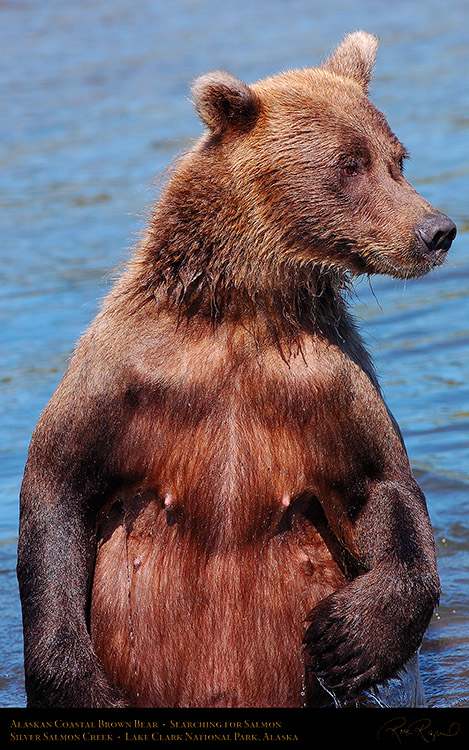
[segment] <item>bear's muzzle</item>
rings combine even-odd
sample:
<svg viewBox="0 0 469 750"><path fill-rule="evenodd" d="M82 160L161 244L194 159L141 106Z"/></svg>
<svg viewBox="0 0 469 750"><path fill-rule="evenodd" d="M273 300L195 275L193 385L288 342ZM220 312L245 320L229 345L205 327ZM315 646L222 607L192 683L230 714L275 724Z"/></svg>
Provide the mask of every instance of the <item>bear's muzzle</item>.
<svg viewBox="0 0 469 750"><path fill-rule="evenodd" d="M443 213L437 212L426 216L420 223L415 230L419 241L420 250L436 265L442 263L457 233L457 228L453 221Z"/></svg>

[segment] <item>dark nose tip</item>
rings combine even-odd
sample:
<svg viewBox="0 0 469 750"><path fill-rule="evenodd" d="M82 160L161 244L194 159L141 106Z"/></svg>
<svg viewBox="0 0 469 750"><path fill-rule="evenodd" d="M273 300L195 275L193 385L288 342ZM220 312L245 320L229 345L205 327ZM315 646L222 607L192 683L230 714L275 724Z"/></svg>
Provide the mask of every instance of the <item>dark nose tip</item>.
<svg viewBox="0 0 469 750"><path fill-rule="evenodd" d="M418 235L423 242L428 252L433 253L441 254L448 251L456 235L457 231L456 225L450 218L443 214L437 213L426 217L418 226L416 231Z"/></svg>

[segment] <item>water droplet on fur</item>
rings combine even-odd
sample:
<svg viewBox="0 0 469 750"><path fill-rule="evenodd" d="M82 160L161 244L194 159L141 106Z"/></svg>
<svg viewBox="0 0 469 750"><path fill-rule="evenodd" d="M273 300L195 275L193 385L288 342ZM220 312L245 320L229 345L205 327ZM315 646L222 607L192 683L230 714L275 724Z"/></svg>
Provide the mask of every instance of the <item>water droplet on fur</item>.
<svg viewBox="0 0 469 750"><path fill-rule="evenodd" d="M316 678L321 686L330 696L333 700L336 709L337 708L341 708L341 704L340 702L333 691L327 688L324 683L323 680L318 677Z"/></svg>

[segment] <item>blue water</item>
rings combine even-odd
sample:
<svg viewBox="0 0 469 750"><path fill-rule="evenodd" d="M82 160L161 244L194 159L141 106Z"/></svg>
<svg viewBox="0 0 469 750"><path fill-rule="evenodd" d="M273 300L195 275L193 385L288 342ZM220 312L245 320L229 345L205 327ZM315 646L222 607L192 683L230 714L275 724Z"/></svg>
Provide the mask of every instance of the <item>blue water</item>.
<svg viewBox="0 0 469 750"><path fill-rule="evenodd" d="M223 68L249 82L284 69L319 63L347 32L360 27L379 35L381 43L371 95L413 155L406 174L425 197L455 220L460 231L445 267L423 279L406 284L382 278L359 282L353 305L376 361L388 403L401 424L415 473L426 493L437 542L443 597L423 643L421 661L425 687L431 706L469 706L469 524L467 510L469 491L469 220L467 202L469 191L469 6L466 0L374 1L259 0L255 1L151 0L1 0L0 5L0 112L1 361L0 508L0 707L24 706L21 627L15 572L19 488L31 431L60 378L75 341L89 323L112 280L114 267L124 260L144 223L145 212L159 192L153 178L202 130L188 100L190 81L201 72Z"/></svg>

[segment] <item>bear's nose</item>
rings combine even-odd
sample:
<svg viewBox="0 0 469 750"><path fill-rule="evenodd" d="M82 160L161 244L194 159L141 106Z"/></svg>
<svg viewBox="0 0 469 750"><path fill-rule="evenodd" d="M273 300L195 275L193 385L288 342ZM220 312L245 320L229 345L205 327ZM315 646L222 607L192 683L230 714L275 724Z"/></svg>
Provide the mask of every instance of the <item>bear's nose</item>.
<svg viewBox="0 0 469 750"><path fill-rule="evenodd" d="M417 227L416 232L422 242L424 251L439 255L446 253L449 249L457 233L457 228L453 221L445 215L440 213L436 213L426 217Z"/></svg>

